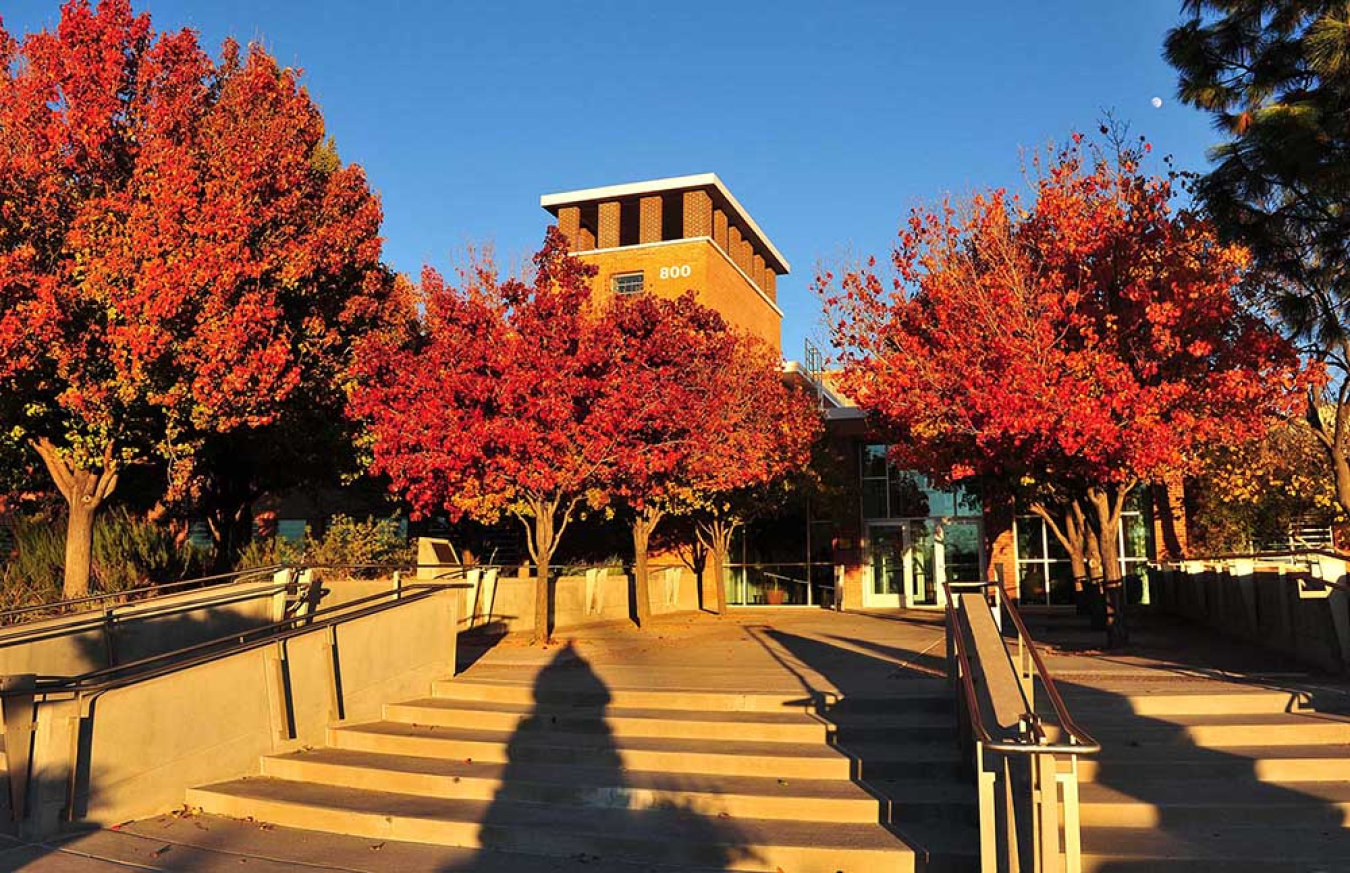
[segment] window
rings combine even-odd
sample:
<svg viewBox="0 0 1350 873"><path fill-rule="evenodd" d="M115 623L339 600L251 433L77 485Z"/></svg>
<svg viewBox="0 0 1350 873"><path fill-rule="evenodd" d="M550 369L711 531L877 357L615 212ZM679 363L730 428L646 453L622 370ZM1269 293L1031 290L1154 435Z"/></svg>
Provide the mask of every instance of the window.
<svg viewBox="0 0 1350 873"><path fill-rule="evenodd" d="M1038 516L1020 515L1015 519L1015 536L1017 555L1017 566L1022 602L1027 603L1067 604L1074 601L1072 573L1067 553L1047 524ZM1148 558L1151 527L1145 488L1141 487L1129 495L1121 520L1119 547L1122 576L1144 574Z"/></svg>
<svg viewBox="0 0 1350 873"><path fill-rule="evenodd" d="M977 516L981 514L981 502L977 493L969 487L959 486L952 490L935 487L923 474L895 469L888 461L886 445L863 445L861 465L863 516L869 519L927 517Z"/></svg>
<svg viewBox="0 0 1350 873"><path fill-rule="evenodd" d="M637 272L615 275L612 280L612 289L615 294L632 294L641 293L644 289L644 272Z"/></svg>

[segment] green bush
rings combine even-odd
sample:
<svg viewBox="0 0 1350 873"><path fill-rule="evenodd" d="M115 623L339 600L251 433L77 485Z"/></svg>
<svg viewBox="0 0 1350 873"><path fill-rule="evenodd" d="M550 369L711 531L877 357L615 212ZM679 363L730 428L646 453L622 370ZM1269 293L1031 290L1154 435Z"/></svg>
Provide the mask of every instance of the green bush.
<svg viewBox="0 0 1350 873"><path fill-rule="evenodd" d="M96 516L91 573L91 593L112 593L154 584L174 581L200 573L204 557L187 544L179 545L168 527L135 516L124 509L114 508ZM58 511L13 517L6 525L13 541L9 554L0 556L0 610L60 601L65 554L66 516Z"/></svg>
<svg viewBox="0 0 1350 873"><path fill-rule="evenodd" d="M332 518L322 536L315 536L312 530L307 529L303 542L295 544L276 537L256 538L241 552L236 567L241 570L278 564L357 565L367 564L408 566L415 562L414 548L400 536L397 518L367 518L362 522L341 514ZM350 571L338 570L328 571L328 575L376 576L383 574L377 569Z"/></svg>

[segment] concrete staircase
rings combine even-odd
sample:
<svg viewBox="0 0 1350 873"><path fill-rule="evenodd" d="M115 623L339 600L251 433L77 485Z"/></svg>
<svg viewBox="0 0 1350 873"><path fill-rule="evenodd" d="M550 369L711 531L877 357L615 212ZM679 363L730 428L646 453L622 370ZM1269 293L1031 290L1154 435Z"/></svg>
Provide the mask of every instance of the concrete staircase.
<svg viewBox="0 0 1350 873"><path fill-rule="evenodd" d="M1144 683L1108 693L1099 688L1061 688L1076 719L1104 745L1100 755L1079 762L1084 871L1262 871L1268 873L1350 870L1350 721L1343 715L1345 699L1337 693L1300 695L1202 679L1180 685L1189 691L1177 693L1178 683Z"/></svg>
<svg viewBox="0 0 1350 873"><path fill-rule="evenodd" d="M977 869L974 792L960 776L947 691L941 682L918 682L884 698L848 698L826 705L810 695L608 688L586 669L572 677L552 666L553 678L531 682L485 681L464 677L437 683L430 698L387 705L382 721L331 728L327 747L264 758L259 776L194 789L187 801L205 812L343 834L474 848L492 860L482 868L510 873L512 853L560 856L592 862L627 860L691 870L734 870L818 873Z"/></svg>

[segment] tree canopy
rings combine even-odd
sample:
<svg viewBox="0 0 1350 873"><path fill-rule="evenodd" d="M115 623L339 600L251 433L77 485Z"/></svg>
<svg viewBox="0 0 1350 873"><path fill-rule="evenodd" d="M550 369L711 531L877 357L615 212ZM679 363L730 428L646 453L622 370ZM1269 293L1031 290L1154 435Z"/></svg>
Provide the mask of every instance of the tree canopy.
<svg viewBox="0 0 1350 873"><path fill-rule="evenodd" d="M93 514L114 489L124 467L154 456L166 462L173 486L185 483L206 437L269 424L312 373L338 371L352 326L364 325L385 306L390 278L379 262L381 209L358 165L342 165L324 135L323 118L292 69L283 69L260 47L226 43L218 63L205 54L191 30L156 34L147 15L133 15L129 0L69 0L56 29L16 38L0 29L0 416L11 435L37 450L70 508L65 593L75 595L86 589Z"/></svg>
<svg viewBox="0 0 1350 873"><path fill-rule="evenodd" d="M1079 517L1096 532L1106 586L1117 587L1121 572L1114 547L1125 499L1136 484L1195 468L1204 447L1257 433L1272 413L1289 411L1305 378L1296 353L1271 327L1243 307L1236 291L1250 259L1243 248L1219 243L1211 226L1190 212L1173 210L1174 179L1147 175L1142 168L1148 144L1105 151L1088 149L1080 136L1038 166L1029 201L998 190L914 212L900 233L888 278L873 263L838 278L826 273L819 278L844 368L840 383L893 439L893 460L949 483L976 476L1010 487L1062 534L1068 521Z"/></svg>

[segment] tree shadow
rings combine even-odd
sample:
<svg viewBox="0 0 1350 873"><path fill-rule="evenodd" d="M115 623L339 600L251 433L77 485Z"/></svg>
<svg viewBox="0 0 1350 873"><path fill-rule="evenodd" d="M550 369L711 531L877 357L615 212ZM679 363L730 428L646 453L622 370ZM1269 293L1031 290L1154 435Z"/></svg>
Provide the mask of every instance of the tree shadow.
<svg viewBox="0 0 1350 873"><path fill-rule="evenodd" d="M695 787L694 774L643 770L641 766L630 766L606 716L613 699L608 687L569 641L535 678L532 711L520 721L510 737L499 785L478 831L479 847L471 859L441 868L448 873L499 873L510 868L511 853L559 856L581 863L608 860L633 863L686 865L709 869L736 869L755 858L734 821L709 809L696 809L694 800L680 791Z"/></svg>
<svg viewBox="0 0 1350 873"><path fill-rule="evenodd" d="M1098 755L1079 758L1084 852L1106 856L1093 867L1103 873L1139 873L1157 868L1159 851L1149 854L1153 842L1163 851L1192 852L1201 864L1240 859L1253 863L1280 862L1279 869L1350 870L1350 863L1329 859L1350 857L1350 793L1343 791L1344 782L1319 772L1319 760L1345 758L1347 725L1334 714L1349 712L1350 696L1334 687L1242 675L1232 668L1243 660L1190 638L1192 629L1178 626L1163 632L1149 654L1168 678L1120 672L1100 685L1098 676L1056 681L1071 716L1104 747ZM1150 696L1188 693L1172 683L1189 681L1190 691L1231 692L1220 685L1240 685L1245 692L1274 692L1269 703L1248 704L1252 711L1244 714L1238 695L1229 703L1208 706L1212 715L1160 712ZM1120 666L1115 654L1078 649L1079 656L1107 661L1101 675L1108 676ZM1036 711L1050 721L1054 712L1038 684ZM1298 728L1332 732L1295 739ZM1074 628L1067 628L1064 636L1074 638ZM1044 635L1053 644L1055 631ZM1206 689L1194 683L1216 683Z"/></svg>
<svg viewBox="0 0 1350 873"><path fill-rule="evenodd" d="M933 678L931 672L910 670L904 662L929 663L930 657L907 649L893 648L854 638L831 637L837 644L764 626L749 629L769 653L798 680L807 696L802 703L827 725L829 744L850 759L851 780L878 801L878 823L916 853L919 868L950 869L964 869L979 846L972 826L978 821L974 788L962 781L962 767L952 739L951 706L943 688L941 694L910 693L905 680ZM775 650L775 645L825 681L816 681Z"/></svg>

